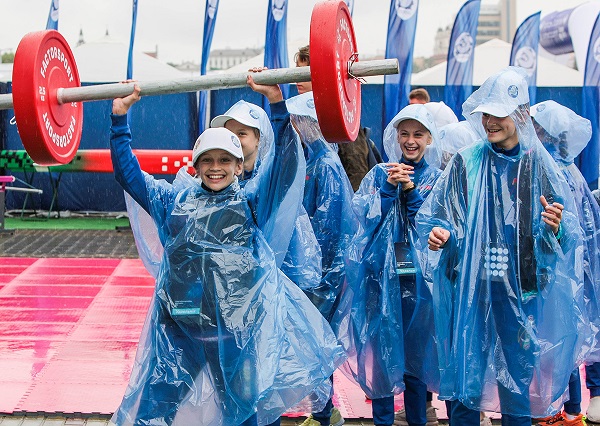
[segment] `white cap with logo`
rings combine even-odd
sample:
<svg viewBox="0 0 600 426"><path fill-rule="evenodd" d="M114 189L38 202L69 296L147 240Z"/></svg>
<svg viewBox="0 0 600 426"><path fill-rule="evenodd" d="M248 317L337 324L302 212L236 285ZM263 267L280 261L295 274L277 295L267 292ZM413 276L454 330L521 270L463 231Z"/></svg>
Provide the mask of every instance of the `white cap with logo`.
<svg viewBox="0 0 600 426"><path fill-rule="evenodd" d="M247 102L239 102L235 104L224 114L217 116L211 120L210 127L224 127L227 121L232 119L247 126L261 130L260 122L261 112L257 109L260 107Z"/></svg>
<svg viewBox="0 0 600 426"><path fill-rule="evenodd" d="M444 126L452 123L456 123L459 121L452 109L446 105L443 101L438 102L430 102L423 104L429 111L432 115L434 119L436 125L438 129Z"/></svg>
<svg viewBox="0 0 600 426"><path fill-rule="evenodd" d="M509 67L503 72L496 74L491 80L485 81L489 91L488 96L484 98L483 102L474 109L471 114L478 112L486 113L499 118L506 117L515 111L518 107L529 103L529 96L527 83L523 76L515 70Z"/></svg>
<svg viewBox="0 0 600 426"><path fill-rule="evenodd" d="M195 164L201 154L210 150L217 149L225 150L235 157L243 160L244 158L240 141L236 135L227 129L222 127L206 129L198 138L193 149L192 164Z"/></svg>

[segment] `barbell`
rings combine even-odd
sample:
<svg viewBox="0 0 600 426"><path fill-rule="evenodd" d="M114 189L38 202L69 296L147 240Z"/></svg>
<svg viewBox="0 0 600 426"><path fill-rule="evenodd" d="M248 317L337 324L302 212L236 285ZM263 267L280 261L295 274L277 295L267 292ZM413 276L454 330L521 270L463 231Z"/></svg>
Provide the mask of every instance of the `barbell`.
<svg viewBox="0 0 600 426"><path fill-rule="evenodd" d="M34 161L41 165L66 164L74 158L80 142L83 125L83 113L82 102L104 100L127 96L133 92L133 83L119 83L95 85L82 87L72 51L63 36L55 30L28 33L20 42L15 54L12 80L13 94L0 95L0 109L14 109L16 124L25 149ZM359 61L350 12L343 0L327 0L316 4L311 15L310 32L311 66L268 70L252 75L257 84L279 84L312 81L314 101L320 128L325 139L333 143L356 140L360 126L360 77L398 73L397 59ZM166 81L137 81L143 96L160 95L226 88L245 87L248 73L210 75Z"/></svg>

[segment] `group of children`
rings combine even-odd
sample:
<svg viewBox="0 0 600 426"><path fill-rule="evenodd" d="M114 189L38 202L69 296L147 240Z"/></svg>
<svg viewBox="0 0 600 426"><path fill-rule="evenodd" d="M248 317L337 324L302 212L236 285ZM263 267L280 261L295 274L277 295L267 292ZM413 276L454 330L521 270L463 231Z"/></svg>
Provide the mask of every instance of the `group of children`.
<svg viewBox="0 0 600 426"><path fill-rule="evenodd" d="M172 183L144 174L132 152L127 112L143 93L136 87L133 94L113 101L110 145L116 179L145 214L161 249L154 256L156 288L142 333L129 386L112 422L122 425L278 425L280 416L289 411L311 412L304 425L341 425L345 421L333 404L333 372L338 368L360 386L372 404L374 425L431 426L438 424L430 403L433 391L446 401L451 426L481 426L483 411L502 412L502 425L556 424L579 425L581 421L578 366L588 363L587 379L593 397L600 396L600 371L598 291L600 283L600 209L573 161L591 137L590 123L552 100L530 107L525 78L518 68L510 67L489 78L463 105L464 123L440 122L441 104L411 104L401 110L386 127L382 140L387 162L374 165L354 192L336 151L321 135L310 89L284 102L279 86L257 85L250 75L247 84L270 100L270 118L260 107L241 100L212 122L194 144L192 159L195 177L182 168ZM394 396L404 392L404 410L394 413ZM140 254L152 244L135 234Z"/></svg>

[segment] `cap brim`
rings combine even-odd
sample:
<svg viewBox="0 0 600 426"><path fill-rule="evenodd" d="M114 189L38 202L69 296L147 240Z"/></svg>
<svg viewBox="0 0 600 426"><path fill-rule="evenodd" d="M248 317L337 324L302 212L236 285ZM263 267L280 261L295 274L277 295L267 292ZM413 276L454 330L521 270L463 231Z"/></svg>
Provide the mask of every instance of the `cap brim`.
<svg viewBox="0 0 600 426"><path fill-rule="evenodd" d="M228 148L220 146L208 146L202 150L198 151L195 156L193 160L193 163L204 153L211 150L220 150L225 151L232 155L232 156L241 160L243 160L243 152L241 155L238 153Z"/></svg>
<svg viewBox="0 0 600 426"><path fill-rule="evenodd" d="M400 117L392 123L392 126L397 129L398 126L401 122L409 120L413 120L418 122L421 124L431 133L433 131L429 128L430 126L431 125L427 123L418 118L417 118L410 116L402 116L404 117Z"/></svg>
<svg viewBox="0 0 600 426"><path fill-rule="evenodd" d="M503 105L495 104L482 104L474 109L471 113L472 114L479 112L486 113L495 117L503 118L509 116L512 111L509 112Z"/></svg>
<svg viewBox="0 0 600 426"><path fill-rule="evenodd" d="M210 127L225 127L225 123L230 120L232 119L236 119L232 117L227 115L220 115L213 118L210 123Z"/></svg>

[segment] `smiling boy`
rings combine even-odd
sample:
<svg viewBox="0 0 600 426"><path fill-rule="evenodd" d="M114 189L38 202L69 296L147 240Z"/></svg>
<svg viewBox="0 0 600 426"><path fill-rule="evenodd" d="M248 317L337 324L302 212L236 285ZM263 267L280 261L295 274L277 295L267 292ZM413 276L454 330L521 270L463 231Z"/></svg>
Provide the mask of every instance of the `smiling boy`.
<svg viewBox="0 0 600 426"><path fill-rule="evenodd" d="M433 277L436 331L441 373L440 398L452 401L452 423L467 426L479 426L481 411L502 412L502 425L531 426L531 415L542 417L555 412L568 383L571 372L580 358L586 331L579 304L581 264L581 233L569 188L560 170L538 141L529 114L528 88L522 70L510 66L489 79L463 103L463 113L481 139L455 154L416 217L421 249L428 255Z"/></svg>

